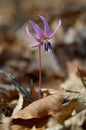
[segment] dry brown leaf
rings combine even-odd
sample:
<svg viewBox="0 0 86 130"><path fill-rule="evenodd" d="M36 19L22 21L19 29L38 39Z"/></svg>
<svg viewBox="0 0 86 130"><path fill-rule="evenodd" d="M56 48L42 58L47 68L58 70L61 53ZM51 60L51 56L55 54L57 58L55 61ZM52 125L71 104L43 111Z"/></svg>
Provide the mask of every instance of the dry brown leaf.
<svg viewBox="0 0 86 130"><path fill-rule="evenodd" d="M0 126L0 130L11 130L11 118L10 117L6 117L6 116L2 114L2 117ZM0 116L1 116L1 115L0 114Z"/></svg>
<svg viewBox="0 0 86 130"><path fill-rule="evenodd" d="M45 116L47 117L39 118L27 119L25 120L21 119L17 119L12 121L12 125L16 125L23 126L26 128L33 128L34 125L36 128L45 128L47 124L48 120L50 116Z"/></svg>
<svg viewBox="0 0 86 130"><path fill-rule="evenodd" d="M12 115L16 114L18 111L22 109L23 103L23 98L22 94L19 93L19 97L18 102L16 106L13 111Z"/></svg>
<svg viewBox="0 0 86 130"><path fill-rule="evenodd" d="M29 119L36 118L40 118L50 115L53 111L58 110L60 109L62 102L64 98L64 90L62 89L60 90L58 90L55 94L51 95L50 95L39 100L32 103L26 107L22 110L20 111L16 114L11 117L14 119L19 119L17 118L24 119Z"/></svg>
<svg viewBox="0 0 86 130"><path fill-rule="evenodd" d="M75 126L73 125L77 126L81 126L86 119L86 109L84 109L84 110L80 112L74 116L70 118L64 122L65 126L67 126L67 127L71 125Z"/></svg>
<svg viewBox="0 0 86 130"><path fill-rule="evenodd" d="M54 125L51 127L46 128L45 130L63 130L63 126L61 124L58 124Z"/></svg>
<svg viewBox="0 0 86 130"><path fill-rule="evenodd" d="M75 73L71 73L70 72L69 77L65 82L61 84L61 87L65 89L66 90L73 92L78 92L84 94L86 94L86 90L85 87L84 87L82 82L81 81L80 77L78 77Z"/></svg>
<svg viewBox="0 0 86 130"><path fill-rule="evenodd" d="M15 130L32 130L29 128L27 128L23 126L19 125L14 125L10 127L12 128L10 129Z"/></svg>
<svg viewBox="0 0 86 130"><path fill-rule="evenodd" d="M78 67L78 72L81 77L86 78L86 70L80 67Z"/></svg>
<svg viewBox="0 0 86 130"><path fill-rule="evenodd" d="M84 98L82 99L86 100L86 93L85 95L86 90L84 93L75 92L71 91L66 91L65 94L65 99L71 100L73 99L80 98Z"/></svg>
<svg viewBox="0 0 86 130"><path fill-rule="evenodd" d="M36 128L34 125L33 128L30 130L46 130L43 128Z"/></svg>
<svg viewBox="0 0 86 130"><path fill-rule="evenodd" d="M46 128L47 127L48 128L56 125L57 123L56 119L50 116L48 120Z"/></svg>
<svg viewBox="0 0 86 130"><path fill-rule="evenodd" d="M76 112L81 110L86 107L84 106L85 105L81 103L75 100L76 101L71 101L71 102L67 104L62 106L60 110L60 111L53 113L52 116L59 122L57 123L62 123L66 120L71 117L73 110L77 111Z"/></svg>
<svg viewBox="0 0 86 130"><path fill-rule="evenodd" d="M11 117L6 117L4 114L0 115L1 116L1 124L0 124L0 130L11 130L11 121L12 121ZM17 106L14 108L14 111L13 111L12 115L14 115L15 113L18 112L21 108L23 103L23 98L21 94L19 94L19 100L18 100L18 103ZM1 113L0 113L1 114Z"/></svg>

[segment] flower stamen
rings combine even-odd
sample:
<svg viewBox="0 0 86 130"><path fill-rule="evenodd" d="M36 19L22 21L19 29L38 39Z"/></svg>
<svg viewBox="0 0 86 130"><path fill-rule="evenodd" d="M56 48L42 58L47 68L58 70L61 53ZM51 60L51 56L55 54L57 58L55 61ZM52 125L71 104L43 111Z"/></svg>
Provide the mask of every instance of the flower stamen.
<svg viewBox="0 0 86 130"><path fill-rule="evenodd" d="M47 40L44 44L44 50L47 51L52 50L52 46L50 42L48 41Z"/></svg>

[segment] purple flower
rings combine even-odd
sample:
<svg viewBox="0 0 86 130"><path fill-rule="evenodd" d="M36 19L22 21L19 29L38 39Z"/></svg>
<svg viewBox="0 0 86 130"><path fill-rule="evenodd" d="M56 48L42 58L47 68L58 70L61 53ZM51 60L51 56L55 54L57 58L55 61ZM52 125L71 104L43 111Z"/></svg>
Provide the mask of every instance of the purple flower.
<svg viewBox="0 0 86 130"><path fill-rule="evenodd" d="M29 37L36 41L38 43L35 45L31 47L36 47L43 46L43 44L46 51L53 49L52 48L51 44L48 40L53 38L58 30L58 28L59 28L61 24L61 20L59 20L59 22L57 26L55 31L52 33L51 34L50 28L47 21L43 16L39 16L41 19L44 25L44 33L39 26L34 22L31 20L29 21L30 23L37 35L37 37L32 34L31 33L28 29L28 24L26 27L26 31Z"/></svg>

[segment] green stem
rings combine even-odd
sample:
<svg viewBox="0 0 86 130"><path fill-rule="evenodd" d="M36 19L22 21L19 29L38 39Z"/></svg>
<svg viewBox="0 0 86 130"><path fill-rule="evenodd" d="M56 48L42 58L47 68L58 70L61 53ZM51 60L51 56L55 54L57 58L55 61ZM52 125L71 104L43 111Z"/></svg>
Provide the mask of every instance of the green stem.
<svg viewBox="0 0 86 130"><path fill-rule="evenodd" d="M41 62L41 46L39 46L39 100L41 98L41 94L42 82L42 74L41 69L42 71Z"/></svg>

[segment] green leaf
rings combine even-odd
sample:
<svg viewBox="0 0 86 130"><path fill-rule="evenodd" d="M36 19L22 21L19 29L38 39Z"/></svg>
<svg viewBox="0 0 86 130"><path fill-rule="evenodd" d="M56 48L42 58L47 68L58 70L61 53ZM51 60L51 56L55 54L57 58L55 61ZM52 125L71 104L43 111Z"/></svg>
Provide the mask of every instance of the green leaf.
<svg viewBox="0 0 86 130"><path fill-rule="evenodd" d="M17 90L27 99L29 103L31 103L35 100L34 99L31 94L26 88L26 86L25 88L22 84L18 83L18 82L15 77L15 76L7 73L1 70L0 69L0 73L4 75L5 76L6 76L11 79L13 83L14 83Z"/></svg>

